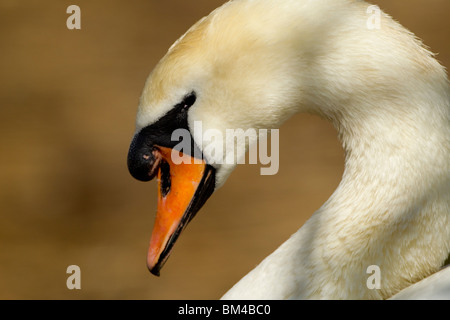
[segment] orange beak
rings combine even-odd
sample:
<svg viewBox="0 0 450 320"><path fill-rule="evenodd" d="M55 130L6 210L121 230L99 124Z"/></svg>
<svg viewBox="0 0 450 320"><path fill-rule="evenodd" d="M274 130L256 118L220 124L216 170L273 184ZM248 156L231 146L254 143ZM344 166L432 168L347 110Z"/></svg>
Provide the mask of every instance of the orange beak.
<svg viewBox="0 0 450 320"><path fill-rule="evenodd" d="M158 170L157 176L158 184L158 201L156 218L151 238L147 259L147 264L150 272L158 276L161 268L167 260L177 239L180 234L213 192L215 184L214 168L206 164L204 160L197 159L170 148L156 146L153 154ZM177 160L175 164L173 160L175 156Z"/></svg>

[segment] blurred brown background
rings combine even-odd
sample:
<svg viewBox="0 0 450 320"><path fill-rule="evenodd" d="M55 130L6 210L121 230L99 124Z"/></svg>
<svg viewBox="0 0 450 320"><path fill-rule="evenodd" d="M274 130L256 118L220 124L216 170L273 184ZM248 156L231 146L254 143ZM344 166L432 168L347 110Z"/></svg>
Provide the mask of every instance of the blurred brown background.
<svg viewBox="0 0 450 320"><path fill-rule="evenodd" d="M216 299L291 235L328 198L339 183L343 169L343 153L332 126L319 118L302 115L295 116L281 129L280 170L277 176L259 176L259 166L239 166L222 189L215 193L180 238L159 279L146 270L146 255L156 207L156 182L144 184L133 180L127 171L126 156L133 132L136 108L146 77L171 44L197 20L221 4L225 0L138 0L130 2L114 0L38 1L0 0L0 299ZM446 0L387 0L373 1L422 38L445 66L450 66L450 2ZM66 8L71 4L80 5L82 14L82 30L72 32L66 28ZM80 265L82 290L71 291L66 288L66 268L73 264Z"/></svg>

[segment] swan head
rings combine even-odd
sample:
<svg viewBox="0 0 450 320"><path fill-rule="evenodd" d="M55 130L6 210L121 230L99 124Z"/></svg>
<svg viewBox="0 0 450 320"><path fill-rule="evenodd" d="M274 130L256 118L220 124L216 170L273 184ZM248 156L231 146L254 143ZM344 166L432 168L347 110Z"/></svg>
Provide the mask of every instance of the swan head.
<svg viewBox="0 0 450 320"><path fill-rule="evenodd" d="M147 260L150 271L157 275L170 254L172 247L180 233L215 190L223 185L227 178L236 166L237 161L226 160L232 150L234 159L244 156L249 146L258 137L240 140L243 145L232 149L226 149L229 129L238 129L243 135L249 129L270 129L276 127L294 113L293 93L299 95L298 82L289 78L289 65L280 65L272 61L292 61L285 58L277 57L278 50L269 50L267 38L261 38L259 27L247 28L245 33L231 12L227 12L225 5L219 15L214 14L201 20L173 45L151 73L145 85L138 109L135 134L129 150L128 165L130 173L138 180L147 181L157 177L159 183L157 215Z"/></svg>

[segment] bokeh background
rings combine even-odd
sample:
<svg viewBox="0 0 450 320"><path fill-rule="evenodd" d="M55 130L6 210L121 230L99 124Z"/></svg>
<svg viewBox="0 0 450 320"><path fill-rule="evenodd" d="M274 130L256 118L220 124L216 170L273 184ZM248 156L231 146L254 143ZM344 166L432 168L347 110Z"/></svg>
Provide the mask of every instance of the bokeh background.
<svg viewBox="0 0 450 320"><path fill-rule="evenodd" d="M41 1L33 0L0 0L0 299L217 299L301 226L338 186L343 170L344 155L333 127L327 122L313 116L297 115L281 127L280 170L277 176L259 176L259 166L240 165L222 189L215 193L181 236L159 279L146 270L146 256L156 208L156 182L143 183L133 180L127 171L126 156L134 128L135 112L146 77L171 44L195 22L221 4L225 0L135 0L131 2L112 0ZM450 66L450 0L386 0L373 1L415 33L435 52L443 65ZM80 5L82 14L82 30L72 32L66 28L66 8L72 4ZM69 291L66 286L66 268L71 264L80 265L82 290Z"/></svg>

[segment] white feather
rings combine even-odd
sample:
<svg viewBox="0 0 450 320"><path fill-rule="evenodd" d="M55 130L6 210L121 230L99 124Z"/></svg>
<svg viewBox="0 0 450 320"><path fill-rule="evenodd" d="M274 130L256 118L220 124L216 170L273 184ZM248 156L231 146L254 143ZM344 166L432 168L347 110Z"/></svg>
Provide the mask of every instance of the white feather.
<svg viewBox="0 0 450 320"><path fill-rule="evenodd" d="M167 112L187 92L195 90L199 98L189 113L189 124L202 120L203 130L235 128L277 128L294 113L305 112L317 114L330 120L336 127L346 153L345 171L341 183L330 199L287 241L225 294L224 299L385 299L439 270L450 251L450 109L449 86L445 70L411 33L385 14L381 14L380 29L367 29L369 4L364 1L348 0L235 0L218 9L195 25L170 50L150 76L143 93L137 119L138 129L153 122ZM381 288L373 291L366 286L369 265L378 265L381 271ZM217 166L217 187L221 187L235 166ZM198 134L193 138L201 145L202 134Z"/></svg>

